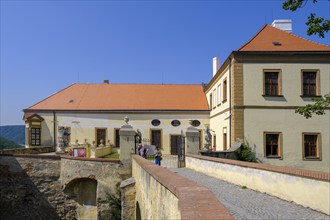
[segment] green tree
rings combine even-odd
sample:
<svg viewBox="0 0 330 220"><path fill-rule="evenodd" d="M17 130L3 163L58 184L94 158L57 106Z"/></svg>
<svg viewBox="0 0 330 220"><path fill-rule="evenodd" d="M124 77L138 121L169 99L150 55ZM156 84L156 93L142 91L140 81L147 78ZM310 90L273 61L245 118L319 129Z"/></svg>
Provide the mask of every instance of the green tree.
<svg viewBox="0 0 330 220"><path fill-rule="evenodd" d="M329 31L330 29L330 21L326 20L322 17L318 17L315 13L311 13L307 20L306 24L308 27L307 33L309 36L312 35L317 35L321 38L324 38L325 33ZM305 6L308 0L288 0L282 3L284 4L282 5L283 9L288 10L295 11L299 8L301 8ZM312 0L313 3L317 3L319 1L317 0Z"/></svg>
<svg viewBox="0 0 330 220"><path fill-rule="evenodd" d="M295 110L295 113L298 113L302 115L307 119L312 117L312 114L320 115L324 115L325 113L325 109L330 106L330 93L327 94L323 96L325 97L319 98L314 98L313 100L314 104L309 104L303 107L301 107Z"/></svg>

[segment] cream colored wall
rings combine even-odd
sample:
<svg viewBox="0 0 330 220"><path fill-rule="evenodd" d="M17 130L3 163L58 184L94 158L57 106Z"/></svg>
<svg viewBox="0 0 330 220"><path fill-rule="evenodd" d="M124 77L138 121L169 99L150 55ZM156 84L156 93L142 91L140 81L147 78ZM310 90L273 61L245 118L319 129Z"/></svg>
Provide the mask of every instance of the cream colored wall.
<svg viewBox="0 0 330 220"><path fill-rule="evenodd" d="M283 63L261 64L251 63L253 64L244 64L243 67L244 93L244 105L251 105L274 106L303 106L310 103L310 101L305 101L300 97L301 93L301 70L307 69L320 70L320 80L321 94L323 95L330 92L330 64L319 64L289 63L287 64ZM263 71L268 69L278 69L282 71L282 92L283 98L263 98Z"/></svg>
<svg viewBox="0 0 330 220"><path fill-rule="evenodd" d="M298 114L295 114L293 109L282 110L276 109L273 110L269 109L245 109L244 113L245 123L244 122L245 137L254 151L255 151L258 158L264 163L275 165L286 166L305 169L329 172L330 144L329 142L330 138L330 128L329 124L330 120L330 112L328 109L326 115L320 116L315 116L311 119L306 119L302 116ZM314 132L321 133L322 161L307 161L302 159L302 132ZM277 159L268 159L264 157L263 133L263 132L282 132L283 142L283 160Z"/></svg>
<svg viewBox="0 0 330 220"><path fill-rule="evenodd" d="M238 166L198 159L190 157L186 157L186 167L223 180L255 190L275 196L288 201L292 201L298 204L320 211L329 215L330 213L330 182L296 176L251 168L248 167Z"/></svg>
<svg viewBox="0 0 330 220"><path fill-rule="evenodd" d="M179 201L177 197L170 191L166 188L151 175L147 172L133 159L132 162L132 174L136 182L135 184L136 190L136 201L138 201L141 213L141 219L181 219L181 214L179 208Z"/></svg>
<svg viewBox="0 0 330 220"><path fill-rule="evenodd" d="M330 162L329 163L330 139L330 111L326 109L326 115L320 116L314 116L310 119L306 119L302 116L294 113L294 109L252 109L246 108L244 111L244 136L256 152L259 159L268 164L287 166L298 168L329 172ZM324 95L330 91L330 64L257 64L253 64L244 64L243 68L244 86L244 105L263 106L282 106L287 107L302 106L311 103L309 98L307 101L300 97L301 93L301 69L314 69L320 71L320 80L321 94ZM304 161L302 158L302 132L316 132L321 133L322 143L322 161ZM263 69L280 69L282 72L282 93L283 97L263 97ZM282 132L283 138L283 160L277 159L270 159L264 158L263 139L263 132Z"/></svg>
<svg viewBox="0 0 330 220"><path fill-rule="evenodd" d="M223 128L227 126L227 144L229 149L229 142L230 144L229 137L230 130L229 123L230 125L229 100L229 84L230 86L229 79L229 71L227 68L223 73L223 75L217 79L207 91L206 94L207 100L210 105L210 95L215 89L216 91L216 103L210 112L210 127L212 136L212 138L215 133L216 137L216 144L217 150L223 150ZM223 80L227 78L227 101L223 103ZM221 99L220 106L218 103L218 90L217 90L219 85L220 85L221 95L220 93ZM213 144L213 139L212 142Z"/></svg>
<svg viewBox="0 0 330 220"><path fill-rule="evenodd" d="M150 140L150 129L162 129L162 140L163 154L170 154L170 135L180 135L182 129L184 133L189 125L190 127L189 120L198 120L202 123L196 129L205 129L205 124L209 124L209 117L208 113L198 114L185 113L179 114L133 114L135 113L127 114L108 114L104 113L96 114L90 114L56 113L57 116L58 126L71 127L71 143L74 143L76 139L81 143L83 143L85 138L90 143L95 140L95 128L107 128L107 140L114 144L115 142L115 128L120 128L124 123L124 117L128 116L130 120L129 123L133 128L135 130L139 129L142 134L142 138L145 139L145 144L151 144L146 140ZM53 116L40 113L39 115L45 118L46 126L43 126L42 130L52 130L53 126ZM180 120L181 125L177 127L171 126L171 120ZM151 124L152 119L159 119L162 123L156 127ZM205 138L201 138L202 142ZM77 122L79 123L72 123Z"/></svg>

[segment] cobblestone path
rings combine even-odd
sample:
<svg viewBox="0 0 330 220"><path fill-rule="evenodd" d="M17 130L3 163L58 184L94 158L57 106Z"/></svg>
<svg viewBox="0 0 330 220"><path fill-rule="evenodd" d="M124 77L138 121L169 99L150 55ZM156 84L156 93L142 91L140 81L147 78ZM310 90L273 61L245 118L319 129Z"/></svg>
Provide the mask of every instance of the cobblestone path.
<svg viewBox="0 0 330 220"><path fill-rule="evenodd" d="M310 220L323 219L330 220L330 216L313 210L294 203L285 201L275 197L248 189L244 189L241 187L206 175L186 168L171 168L170 170L209 188L219 200L229 211L235 219L251 219L255 220L264 219L280 219L297 220L306 219Z"/></svg>

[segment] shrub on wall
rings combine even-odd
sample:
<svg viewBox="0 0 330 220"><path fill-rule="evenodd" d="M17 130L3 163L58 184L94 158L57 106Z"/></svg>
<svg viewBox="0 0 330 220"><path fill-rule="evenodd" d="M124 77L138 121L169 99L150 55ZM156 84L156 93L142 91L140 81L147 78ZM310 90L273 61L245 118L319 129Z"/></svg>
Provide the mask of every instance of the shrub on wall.
<svg viewBox="0 0 330 220"><path fill-rule="evenodd" d="M242 143L240 150L238 153L238 159L242 161L253 162L258 163L259 161L256 157L255 153L252 150L249 146L248 142L244 143Z"/></svg>

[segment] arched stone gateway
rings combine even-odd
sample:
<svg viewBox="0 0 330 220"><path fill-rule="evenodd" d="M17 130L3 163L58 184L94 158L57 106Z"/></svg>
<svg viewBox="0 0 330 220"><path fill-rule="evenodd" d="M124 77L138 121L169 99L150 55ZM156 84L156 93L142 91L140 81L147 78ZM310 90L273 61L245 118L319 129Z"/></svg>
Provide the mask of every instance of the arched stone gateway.
<svg viewBox="0 0 330 220"><path fill-rule="evenodd" d="M80 219L97 219L97 180L96 180L92 178L76 178L78 179L74 179L68 183L64 189L64 192L77 202L77 218Z"/></svg>

